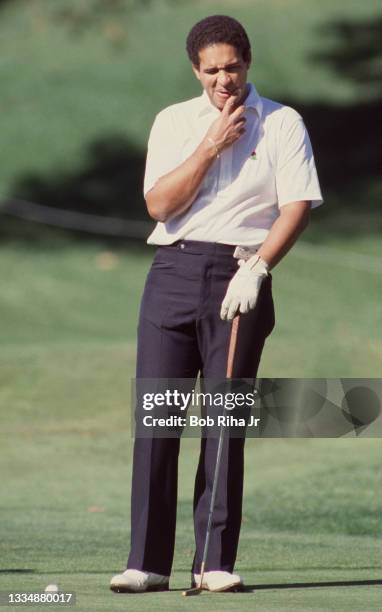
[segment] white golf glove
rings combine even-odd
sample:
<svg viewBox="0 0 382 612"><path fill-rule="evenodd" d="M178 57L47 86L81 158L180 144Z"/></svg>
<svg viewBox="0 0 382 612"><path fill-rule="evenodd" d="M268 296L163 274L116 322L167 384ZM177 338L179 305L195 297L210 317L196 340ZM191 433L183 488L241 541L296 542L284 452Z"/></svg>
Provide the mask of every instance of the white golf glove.
<svg viewBox="0 0 382 612"><path fill-rule="evenodd" d="M267 275L269 267L267 263L255 254L245 262L243 259L238 262L240 267L229 283L228 288L221 307L220 317L224 320L229 320L233 319L238 310L242 313L246 313L255 307L262 282Z"/></svg>

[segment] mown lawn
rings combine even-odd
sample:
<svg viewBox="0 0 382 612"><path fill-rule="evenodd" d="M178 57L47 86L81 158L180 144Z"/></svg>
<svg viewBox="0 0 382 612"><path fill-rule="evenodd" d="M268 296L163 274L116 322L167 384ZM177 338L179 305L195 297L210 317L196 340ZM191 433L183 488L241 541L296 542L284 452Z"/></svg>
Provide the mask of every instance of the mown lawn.
<svg viewBox="0 0 382 612"><path fill-rule="evenodd" d="M182 444L176 556L170 594L123 597L108 592L108 579L123 567L129 547L129 490L132 441L130 437L130 379L134 374L136 321L139 298L150 256L138 247L108 254L99 246L68 246L49 251L3 247L1 261L2 290L0 304L2 347L0 378L2 505L0 590L37 590L52 582L77 593L77 610L154 610L159 604L168 609L251 609L256 604L263 610L378 610L380 605L381 587L366 581L381 580L381 495L380 444L379 439L307 440L247 440L246 483L243 528L237 568L249 586L260 587L253 593L183 599L178 591L188 584L193 551L191 508L193 480L199 442L188 438ZM262 376L378 376L381 365L381 340L378 334L380 276L349 268L349 262L327 266L323 260L311 261L305 250L296 248L274 274L278 325L265 350ZM342 586L320 584L341 582Z"/></svg>

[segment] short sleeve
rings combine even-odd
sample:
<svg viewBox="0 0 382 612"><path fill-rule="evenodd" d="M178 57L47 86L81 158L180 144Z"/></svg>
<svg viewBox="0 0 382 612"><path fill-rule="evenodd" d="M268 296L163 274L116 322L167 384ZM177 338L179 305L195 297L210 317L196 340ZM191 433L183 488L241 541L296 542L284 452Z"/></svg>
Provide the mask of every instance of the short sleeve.
<svg viewBox="0 0 382 612"><path fill-rule="evenodd" d="M181 163L180 154L180 140L174 125L174 121L170 106L159 113L156 117L149 136L146 164L144 182L144 193L145 195L154 185L159 178L177 167Z"/></svg>
<svg viewBox="0 0 382 612"><path fill-rule="evenodd" d="M313 208L323 203L321 192L310 139L306 128L300 115L295 111L288 109L290 111L281 126L280 137L278 143L278 151L276 175L276 187L279 207L295 201L310 200Z"/></svg>

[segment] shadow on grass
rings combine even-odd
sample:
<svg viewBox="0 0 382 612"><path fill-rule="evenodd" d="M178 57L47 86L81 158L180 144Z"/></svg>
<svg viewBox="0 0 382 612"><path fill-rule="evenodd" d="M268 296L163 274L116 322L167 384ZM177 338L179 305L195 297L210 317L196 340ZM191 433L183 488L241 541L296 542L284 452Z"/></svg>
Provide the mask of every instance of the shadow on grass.
<svg viewBox="0 0 382 612"><path fill-rule="evenodd" d="M0 569L0 574L21 574L32 573L36 573L36 570L32 569L16 568L14 569Z"/></svg>
<svg viewBox="0 0 382 612"><path fill-rule="evenodd" d="M279 583L271 584L249 585L245 585L243 592L254 592L259 590L278 589L293 589L316 588L339 587L368 586L382 585L382 579L380 580L359 580L337 581L330 581L295 583Z"/></svg>
<svg viewBox="0 0 382 612"><path fill-rule="evenodd" d="M308 582L257 584L247 584L241 589L233 592L232 594L246 594L255 592L259 590L284 589L326 588L329 587L342 587L365 586L371 586L382 585L382 579L378 580L355 580L333 581ZM57 575L57 572L42 571L37 571L33 569L25 569L18 568L14 569L1 569L0 574L42 574L46 575L53 574ZM101 571L93 570L82 570L78 573L89 575L99 575L112 574L114 570L105 570ZM60 575L71 575L79 572L60 571ZM180 592L184 590L183 588L171 588L170 591Z"/></svg>
<svg viewBox="0 0 382 612"><path fill-rule="evenodd" d="M97 140L89 145L84 152L84 159L81 167L72 173L44 176L33 174L21 178L14 186L13 190L17 199L25 200L52 207L72 211L80 211L86 214L113 217L118 216L123 219L147 219L142 193L145 162L145 154L137 148L126 138L118 134L112 134Z"/></svg>
<svg viewBox="0 0 382 612"><path fill-rule="evenodd" d="M0 574L23 574L28 573L48 575L57 575L57 571L46 571L31 569L22 569L17 568L15 569L1 569ZM115 568L112 569L99 571L95 570L81 570L80 572L76 571L65 571L59 570L59 575L71 575L80 573L81 574L89 575L93 574L98 575L107 575L111 574L116 573Z"/></svg>
<svg viewBox="0 0 382 612"><path fill-rule="evenodd" d="M123 136L114 134L98 139L89 145L84 154L84 160L80 168L70 173L46 176L34 174L22 177L13 187L14 199L3 203L2 209L3 213L0 234L2 242L24 242L31 245L40 243L64 245L73 240L91 240L113 246L130 241L142 241L143 237L147 236L154 224L148 216L142 193L145 161L145 154Z"/></svg>
<svg viewBox="0 0 382 612"><path fill-rule="evenodd" d="M274 590L297 589L323 588L334 587L375 586L382 585L382 580L350 580L348 581L318 582L294 583L283 583L252 585L245 585L236 589L231 591L219 592L213 593L213 595L227 596L232 595L240 595L254 593L260 590ZM171 588L170 586L169 592L183 592L185 588ZM118 596L126 596L126 593L119 593Z"/></svg>

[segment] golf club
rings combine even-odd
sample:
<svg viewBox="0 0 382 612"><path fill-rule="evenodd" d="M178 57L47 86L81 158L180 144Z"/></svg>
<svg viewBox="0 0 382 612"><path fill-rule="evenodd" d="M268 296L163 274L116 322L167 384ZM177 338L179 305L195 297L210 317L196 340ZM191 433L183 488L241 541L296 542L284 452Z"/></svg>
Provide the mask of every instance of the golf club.
<svg viewBox="0 0 382 612"><path fill-rule="evenodd" d="M216 460L213 485L210 503L206 534L201 567L200 581L198 586L196 586L182 592L182 596L188 596L199 595L202 591L203 581L208 552L213 513L214 509L217 486L219 475L223 442L225 429L225 425L222 423L220 427L218 446ZM231 329L228 353L226 378L231 380L232 376L234 360L240 315L236 315L233 320ZM224 406L224 412L226 409Z"/></svg>

